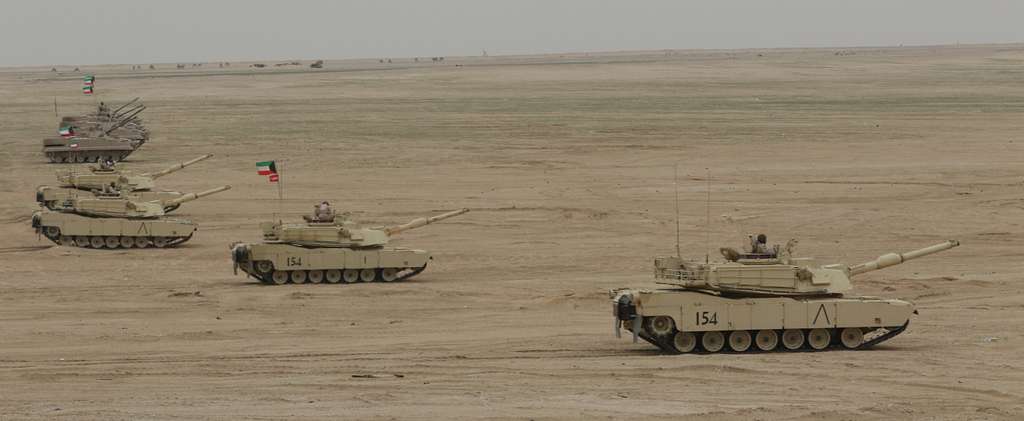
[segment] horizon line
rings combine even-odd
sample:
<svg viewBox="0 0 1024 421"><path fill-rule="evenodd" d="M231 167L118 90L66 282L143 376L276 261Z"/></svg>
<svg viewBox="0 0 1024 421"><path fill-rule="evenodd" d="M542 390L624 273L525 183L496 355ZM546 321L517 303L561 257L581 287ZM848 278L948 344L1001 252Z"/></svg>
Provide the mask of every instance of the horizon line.
<svg viewBox="0 0 1024 421"><path fill-rule="evenodd" d="M272 63L286 61L304 60L313 61L317 60L332 61L354 61L390 59L408 60L437 57L461 59L536 57L574 55L673 52L705 52L775 51L816 50L842 49L851 50L876 49L919 48L1005 46L1024 46L1024 41L1007 42L928 44L867 45L851 46L847 45L800 47L746 47L724 48L671 48L608 50L591 50L505 54L471 55L453 55L391 56L336 58L253 58L207 61L167 61L81 64L52 63L48 64L16 64L6 65L0 64L0 68L7 69L49 67L54 68L58 66L75 67L89 67L139 65L164 65L222 63L254 63L265 62Z"/></svg>

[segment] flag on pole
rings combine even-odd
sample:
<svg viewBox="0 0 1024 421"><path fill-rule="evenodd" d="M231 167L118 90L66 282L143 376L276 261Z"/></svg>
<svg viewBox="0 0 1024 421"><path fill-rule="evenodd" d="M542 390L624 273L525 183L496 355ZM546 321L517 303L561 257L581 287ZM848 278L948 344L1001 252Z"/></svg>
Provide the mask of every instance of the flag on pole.
<svg viewBox="0 0 1024 421"><path fill-rule="evenodd" d="M85 75L83 78L84 85L83 88L83 94L89 95L93 93L93 90L95 81L95 77L92 75Z"/></svg>
<svg viewBox="0 0 1024 421"><path fill-rule="evenodd" d="M265 175L269 176L269 182L278 182L279 178L279 174L277 172L275 161L262 161L257 163L258 175Z"/></svg>
<svg viewBox="0 0 1024 421"><path fill-rule="evenodd" d="M73 126L62 126L59 130L59 132L60 136L65 137L73 137L74 135L74 131L72 127Z"/></svg>

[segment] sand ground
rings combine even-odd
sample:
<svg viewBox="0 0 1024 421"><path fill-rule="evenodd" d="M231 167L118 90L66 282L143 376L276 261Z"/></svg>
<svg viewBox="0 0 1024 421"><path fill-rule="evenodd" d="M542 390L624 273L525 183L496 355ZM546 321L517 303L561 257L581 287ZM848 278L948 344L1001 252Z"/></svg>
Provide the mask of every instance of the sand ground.
<svg viewBox="0 0 1024 421"><path fill-rule="evenodd" d="M695 51L449 59L444 63L334 61L315 73L303 69L195 68L130 72L127 65L82 68L97 75L97 97L83 97L79 74L41 69L0 69L0 373L0 419L255 419L306 418L487 419L1021 419L1024 415L1024 262L1020 244L1024 235L1024 45L960 47L831 50ZM702 259L708 246L739 245L750 232L766 232L771 240L800 239L799 253L848 264L953 238L964 244L950 252L858 278L857 293L911 299L920 309L906 333L870 351L673 356L613 336L609 288L652 287L651 257L674 253L673 165L679 163L683 254ZM58 165L44 163L39 140L55 130L54 97L63 115L86 112L100 99L116 103L141 95L154 138L123 165L147 171L209 152L217 157L159 181L161 188L189 192L229 183L233 190L185 205L177 213L201 224L195 239L174 250L105 251L54 246L29 228L35 186L53 182ZM397 243L433 251L435 260L421 276L401 284L262 286L231 271L228 244L259 239L257 224L281 210L293 219L324 198L368 224L393 223L461 207L473 209L467 215L402 235ZM283 166L285 202L277 204L275 187L256 174L255 161L275 159ZM707 173L711 174L710 228L706 222Z"/></svg>

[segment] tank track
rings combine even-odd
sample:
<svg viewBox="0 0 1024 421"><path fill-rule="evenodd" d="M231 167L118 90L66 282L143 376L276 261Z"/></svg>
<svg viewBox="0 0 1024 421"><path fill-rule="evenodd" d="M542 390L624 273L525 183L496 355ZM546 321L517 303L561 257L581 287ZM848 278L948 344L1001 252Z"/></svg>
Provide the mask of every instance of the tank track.
<svg viewBox="0 0 1024 421"><path fill-rule="evenodd" d="M45 228L41 230L44 237L59 245L83 247L83 248L110 249L155 248L163 248L174 247L190 240L192 236L191 234L184 237L153 237L131 236L61 236L59 232L55 233Z"/></svg>
<svg viewBox="0 0 1024 421"><path fill-rule="evenodd" d="M697 336L697 346L693 351L685 352L678 350L672 340L674 333L662 336L653 336L642 329L636 336L657 347L666 353L675 354L693 353L700 354L727 353L754 353L777 352L813 352L831 350L864 350L891 339L905 331L909 324L909 320L901 326L875 328L865 333L865 341L855 348L849 348L837 340L839 329L828 329L832 334L833 339L825 349L812 349L805 340L798 349L788 349L780 343L773 349L765 351L752 344L746 351L733 351L727 343L719 351L707 351L700 345L701 335ZM810 329L803 329L805 339ZM726 338L732 331L724 331ZM777 330L779 336L781 337L781 330Z"/></svg>
<svg viewBox="0 0 1024 421"><path fill-rule="evenodd" d="M352 280L347 280L344 276L335 282L331 282L326 275L327 270L309 271L305 270L297 271L271 271L270 273L262 274L245 272L250 276L258 280L263 284L267 285L294 284L317 284L321 283L338 284L377 282L395 283L409 279L425 270L426 265L421 267L401 268L397 273L397 277L391 280L385 280L383 272L385 268L379 268L371 269L375 272L372 280L366 281L362 277ZM287 280L284 282L275 282L273 278L275 272L282 272L287 273ZM318 282L311 279L310 272L322 272ZM302 276L295 276L294 272L303 272ZM361 270L355 269L349 269L358 273ZM344 274L344 270L338 269L340 271ZM301 281L296 282L297 279Z"/></svg>
<svg viewBox="0 0 1024 421"><path fill-rule="evenodd" d="M84 152L44 152L50 163L90 163L99 162L105 158L108 157L117 162L124 160L133 151L88 151Z"/></svg>

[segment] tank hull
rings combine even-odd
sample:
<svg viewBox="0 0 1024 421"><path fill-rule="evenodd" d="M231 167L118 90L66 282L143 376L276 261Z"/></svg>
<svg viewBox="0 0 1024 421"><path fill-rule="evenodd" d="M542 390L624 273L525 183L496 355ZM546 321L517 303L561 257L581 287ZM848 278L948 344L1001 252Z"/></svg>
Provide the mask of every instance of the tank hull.
<svg viewBox="0 0 1024 421"><path fill-rule="evenodd" d="M70 213L43 211L36 211L32 217L32 226L41 234L55 243L63 245L103 249L155 247L159 248L175 246L189 240L198 227L189 220L164 218L160 219L141 219L89 217Z"/></svg>
<svg viewBox="0 0 1024 421"><path fill-rule="evenodd" d="M257 244L235 244L232 249L232 259L236 267L248 275L266 284L303 283L346 283L379 281L388 282L400 281L411 277L424 270L431 257L427 251L402 248L383 248L303 247L280 243L259 243Z"/></svg>
<svg viewBox="0 0 1024 421"><path fill-rule="evenodd" d="M51 163L74 163L97 162L108 158L113 161L122 161L145 141L125 140L111 137L91 138L74 137L72 138L52 138L44 139L42 151Z"/></svg>
<svg viewBox="0 0 1024 421"><path fill-rule="evenodd" d="M59 205L64 201L76 199L91 199L96 198L96 195L90 191L72 188L60 187L43 186L37 189L36 199L38 203L52 210L57 210L61 208ZM184 195L180 192L168 191L134 191L125 195L131 200L147 202L157 200L164 201L168 201L180 198ZM165 212L169 212L180 207L177 205L165 207Z"/></svg>
<svg viewBox="0 0 1024 421"><path fill-rule="evenodd" d="M616 320L616 329L624 328L639 337L669 352L692 352L798 350L821 350L831 348L863 349L893 337L904 329L915 312L914 305L907 301L869 297L847 297L829 296L807 297L731 297L691 290L620 290L613 297L613 310ZM757 342L763 335L765 343Z"/></svg>

